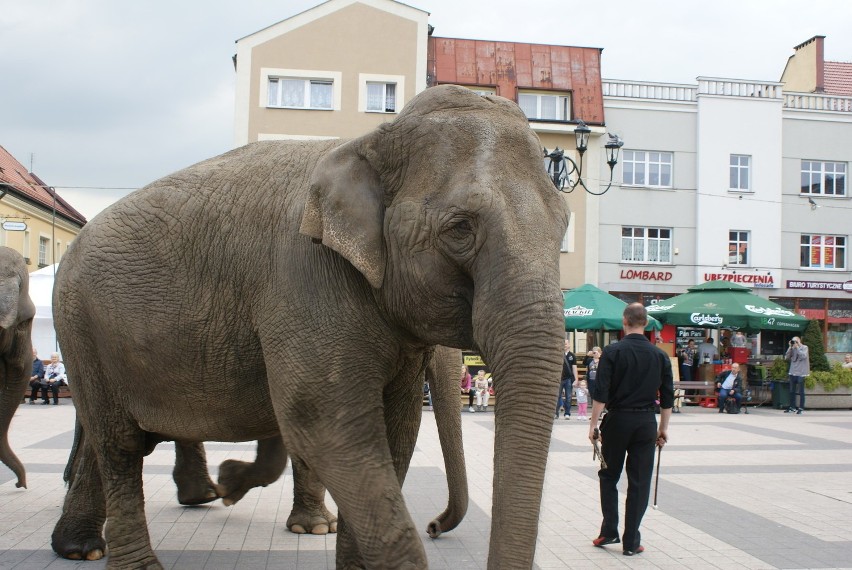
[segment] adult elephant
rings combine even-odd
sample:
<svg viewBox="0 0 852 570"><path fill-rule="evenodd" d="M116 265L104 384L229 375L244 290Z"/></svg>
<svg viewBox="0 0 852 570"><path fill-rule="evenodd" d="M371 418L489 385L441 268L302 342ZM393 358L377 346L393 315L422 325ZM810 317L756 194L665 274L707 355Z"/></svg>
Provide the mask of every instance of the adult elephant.
<svg viewBox="0 0 852 570"><path fill-rule="evenodd" d="M29 296L29 276L23 257L16 251L7 247L0 247L0 460L12 470L17 478L16 487L26 487L26 473L22 463L11 449L8 442L8 430L16 409L22 400L30 375L33 358L31 343L32 320L35 314L35 307Z"/></svg>
<svg viewBox="0 0 852 570"><path fill-rule="evenodd" d="M208 474L205 450L202 444L176 443L176 463L173 475L177 488L179 503L186 505L194 505L210 502L219 498L228 506L235 504L252 488L269 485L280 477L286 467L287 453L279 436L258 442L257 455L255 462L227 460L220 465L217 484L213 482ZM439 438L443 453L448 486L448 503L446 509L427 525L427 532L433 539L455 528L465 516L469 499L459 409L458 369L462 361L460 350L437 346L426 368L426 379L432 387L432 398ZM325 534L337 531L337 518L327 508L324 502L326 489L306 464L296 457L291 457L294 483L294 503L286 524L290 531L299 534Z"/></svg>
<svg viewBox="0 0 852 570"><path fill-rule="evenodd" d="M59 267L54 292L55 326L73 377L71 385L83 434L75 476L53 535L53 548L62 555L96 556L102 551L101 520L85 519L74 507L106 499L109 566L160 568L147 532L142 491L142 458L158 441L243 441L273 437L277 426L287 450L308 463L339 507L337 567L425 568L425 552L400 493L419 429L423 373L431 346L476 347L491 365L500 399L495 422L495 464L489 568L531 567L552 421L540 404L556 396L563 334L558 279L558 245L567 225L567 208L542 169L540 144L516 104L498 97L481 97L462 87L440 86L421 92L393 121L354 141L266 142L248 145L161 179L112 206L85 226Z"/></svg>

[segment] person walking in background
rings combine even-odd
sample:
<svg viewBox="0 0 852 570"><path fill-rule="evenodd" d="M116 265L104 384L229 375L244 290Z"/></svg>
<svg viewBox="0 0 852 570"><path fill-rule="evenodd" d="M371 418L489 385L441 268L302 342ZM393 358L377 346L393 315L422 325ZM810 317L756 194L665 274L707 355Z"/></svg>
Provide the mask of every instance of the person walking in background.
<svg viewBox="0 0 852 570"><path fill-rule="evenodd" d="M475 379L475 384L477 407L477 411L487 411L489 396L489 382L485 375L485 370L480 368Z"/></svg>
<svg viewBox="0 0 852 570"><path fill-rule="evenodd" d="M697 352L694 340L690 339L685 347L680 350L681 361L680 368L680 381L693 381L693 368Z"/></svg>
<svg viewBox="0 0 852 570"><path fill-rule="evenodd" d="M64 364L60 362L58 353L51 353L51 361L45 368L42 386L43 405L49 405L49 398L48 391L52 392L54 405L58 405L58 395L59 387L65 384L67 379Z"/></svg>
<svg viewBox="0 0 852 570"><path fill-rule="evenodd" d="M587 364L586 376L587 386L587 390L589 394L593 391L599 365L602 349L596 345L590 352L592 358Z"/></svg>
<svg viewBox="0 0 852 570"><path fill-rule="evenodd" d="M790 405L784 413L790 413L794 412L800 415L803 413L805 403L804 378L810 374L809 357L809 350L807 346L801 343L801 339L797 336L790 341L789 347L785 354L784 358L790 362L788 373L790 397ZM796 396L799 395L799 407L796 406Z"/></svg>
<svg viewBox="0 0 852 570"><path fill-rule="evenodd" d="M852 354L846 354L844 357L844 361L842 365L843 369L852 369Z"/></svg>
<svg viewBox="0 0 852 570"><path fill-rule="evenodd" d="M665 352L651 344L643 334L647 321L647 310L639 303L632 303L625 308L623 315L623 328L625 335L621 341L604 349L600 361L593 400L589 437L593 443L600 436L602 454L606 467L599 470L601 510L603 518L598 536L592 543L598 547L622 542L623 555L630 556L644 552L639 527L648 503L653 472L655 446L663 447L668 441L667 431L673 404L673 378L670 359ZM625 462L628 482L625 510L624 532L620 541L618 534L618 482ZM600 427L600 435L596 432L597 420L606 405L607 413ZM658 394L660 403L660 420L658 428L655 411Z"/></svg>
<svg viewBox="0 0 852 570"><path fill-rule="evenodd" d="M586 380L579 380L574 382L578 409L578 420L588 420L587 413L587 407L589 399L589 395L588 384Z"/></svg>
<svg viewBox="0 0 852 570"><path fill-rule="evenodd" d="M469 395L469 412L474 412L473 403L475 394L475 390L473 390L471 382L472 378L466 365L462 365L461 370L461 392Z"/></svg>
<svg viewBox="0 0 852 570"><path fill-rule="evenodd" d="M29 404L35 404L35 402L38 398L38 393L41 388L41 381L44 376L44 365L41 359L38 358L37 351L34 347L32 350L33 358L32 371L31 378L29 382L29 385L31 389Z"/></svg>
<svg viewBox="0 0 852 570"><path fill-rule="evenodd" d="M570 414L573 385L574 380L578 378L578 374L575 355L570 349L570 342L566 339L564 343L564 355L560 386L556 404L554 419L558 419L560 408L564 408L564 417L566 420L570 418Z"/></svg>

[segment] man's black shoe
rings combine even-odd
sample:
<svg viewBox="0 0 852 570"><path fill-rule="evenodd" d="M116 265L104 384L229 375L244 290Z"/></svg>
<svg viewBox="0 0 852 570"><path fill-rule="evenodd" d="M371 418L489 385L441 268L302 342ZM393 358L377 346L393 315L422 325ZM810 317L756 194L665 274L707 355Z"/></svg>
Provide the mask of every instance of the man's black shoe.
<svg viewBox="0 0 852 570"><path fill-rule="evenodd" d="M640 554L644 551L644 547L640 545L634 550L623 550L623 555L628 556L632 556L636 554Z"/></svg>

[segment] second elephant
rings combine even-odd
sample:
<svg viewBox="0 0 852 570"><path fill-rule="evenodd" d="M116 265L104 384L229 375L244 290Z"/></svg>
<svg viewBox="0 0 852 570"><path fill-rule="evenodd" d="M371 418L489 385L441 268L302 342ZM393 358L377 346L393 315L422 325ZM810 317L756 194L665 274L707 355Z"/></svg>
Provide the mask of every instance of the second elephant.
<svg viewBox="0 0 852 570"><path fill-rule="evenodd" d="M178 489L178 498L181 503L189 505L204 503L221 497L227 506L236 503L253 487L269 485L280 477L286 464L286 452L279 437L259 442L255 463L229 460L220 465L217 485L210 480L203 444L176 443L176 464L173 476ZM468 483L465 465L458 398L459 390L454 380L461 360L460 350L437 346L426 370L426 379L432 388L434 412L444 459L448 488L448 504L446 510L427 524L427 532L433 539L455 528L464 517L468 506ZM291 458L293 462L294 504L287 521L287 528L293 532L321 534L336 532L337 520L324 505L325 489L306 465L296 458Z"/></svg>

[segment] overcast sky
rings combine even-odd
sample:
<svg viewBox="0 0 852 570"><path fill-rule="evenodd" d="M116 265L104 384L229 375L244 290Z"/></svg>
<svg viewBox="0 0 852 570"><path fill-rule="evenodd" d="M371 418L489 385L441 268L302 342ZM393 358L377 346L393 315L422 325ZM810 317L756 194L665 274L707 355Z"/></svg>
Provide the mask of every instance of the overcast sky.
<svg viewBox="0 0 852 570"><path fill-rule="evenodd" d="M235 41L320 3L316 0L147 0L140 2L108 0L0 0L0 144L25 165L49 184L53 186L89 219L115 199L164 175L232 148L233 141ZM697 76L778 81L794 46L816 35L826 35L825 56L830 61L852 61L852 2L846 0L717 0L710 2L675 0L535 0L414 0L406 3L429 12L436 36L601 47L603 78L663 82L694 83Z"/></svg>

